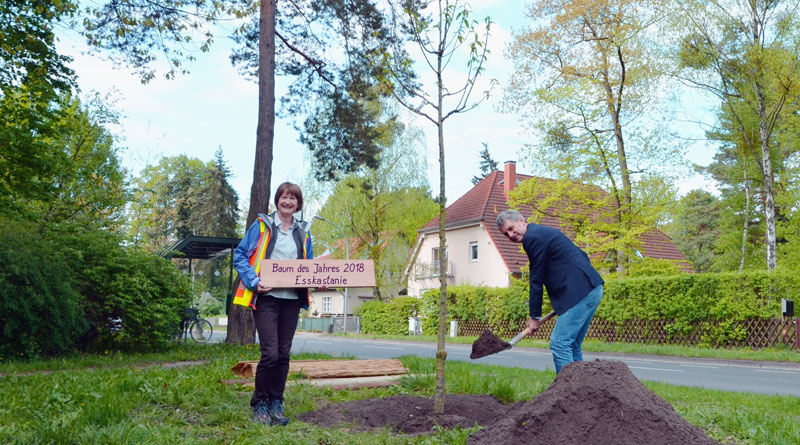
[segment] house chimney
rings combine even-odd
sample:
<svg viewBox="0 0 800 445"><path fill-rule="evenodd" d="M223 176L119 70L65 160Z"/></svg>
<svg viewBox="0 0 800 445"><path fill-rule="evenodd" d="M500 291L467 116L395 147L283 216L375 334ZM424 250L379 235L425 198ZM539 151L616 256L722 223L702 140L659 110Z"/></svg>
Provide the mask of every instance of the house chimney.
<svg viewBox="0 0 800 445"><path fill-rule="evenodd" d="M515 188L516 184L516 165L515 161L506 161L504 165L504 193L508 199L508 193Z"/></svg>

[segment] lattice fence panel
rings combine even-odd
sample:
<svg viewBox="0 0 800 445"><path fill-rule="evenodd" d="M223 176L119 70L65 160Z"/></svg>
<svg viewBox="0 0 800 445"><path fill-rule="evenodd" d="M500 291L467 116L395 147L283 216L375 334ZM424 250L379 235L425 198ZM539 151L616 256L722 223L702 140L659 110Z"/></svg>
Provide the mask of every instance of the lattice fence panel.
<svg viewBox="0 0 800 445"><path fill-rule="evenodd" d="M738 332L744 337L709 335L719 329L720 322L694 322L686 332L673 332L671 336L668 328L671 322L666 320L628 320L619 324L607 320L593 319L587 334L586 338L608 342L679 345L684 346L696 346L700 344L708 344L715 347L747 347L755 349L780 346L798 349L798 336L797 319L751 319L735 323L727 327L726 332ZM459 336L478 336L489 327L489 323L476 320L461 320L459 324ZM506 339L514 336L524 329L524 322L499 322L492 330L498 336ZM548 340L554 326L554 321L547 321L532 337L536 339Z"/></svg>

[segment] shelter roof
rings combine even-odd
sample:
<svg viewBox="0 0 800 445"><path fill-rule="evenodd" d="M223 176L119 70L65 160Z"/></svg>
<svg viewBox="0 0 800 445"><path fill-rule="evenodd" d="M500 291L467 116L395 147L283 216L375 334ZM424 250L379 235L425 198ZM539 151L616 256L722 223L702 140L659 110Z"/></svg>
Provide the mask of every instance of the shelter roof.
<svg viewBox="0 0 800 445"><path fill-rule="evenodd" d="M161 255L166 259L177 257L189 259L213 259L225 255L230 254L240 242L241 238L210 237L206 236L189 236L171 246L163 251Z"/></svg>

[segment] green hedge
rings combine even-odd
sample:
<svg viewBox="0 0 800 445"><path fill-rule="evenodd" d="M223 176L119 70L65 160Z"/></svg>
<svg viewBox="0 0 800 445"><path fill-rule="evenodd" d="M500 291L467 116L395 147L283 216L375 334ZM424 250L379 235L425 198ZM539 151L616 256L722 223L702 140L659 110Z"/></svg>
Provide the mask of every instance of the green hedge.
<svg viewBox="0 0 800 445"><path fill-rule="evenodd" d="M786 270L771 271L751 271L740 273L681 274L677 275L610 279L606 281L603 299L595 317L620 324L632 319L669 320L666 330L671 334L691 332L699 322L706 344L723 344L728 340L743 338L746 332L734 326L736 322L753 318L772 318L780 316L780 298L797 299L800 294L800 274ZM448 286L448 319L488 321L490 327L495 328L503 321L522 324L528 316L528 282L515 280L510 288L494 288L470 286ZM434 289L425 293L422 298L421 312L423 332L435 334L437 330L439 289ZM552 310L545 292L543 314Z"/></svg>
<svg viewBox="0 0 800 445"><path fill-rule="evenodd" d="M403 335L408 333L408 318L418 316L421 301L413 297L399 297L386 301L376 301L366 302L359 307L359 311L361 322L361 329L364 334L397 335Z"/></svg>
<svg viewBox="0 0 800 445"><path fill-rule="evenodd" d="M529 313L528 302L528 284L519 280L514 280L511 286L507 288L496 288L464 285L456 286L448 286L447 291L448 298L447 305L447 324L452 320L477 320L487 322L495 330L503 321L512 322L526 321ZM423 302L422 307L421 319L423 333L433 335L437 334L438 324L439 300L439 289L434 289L425 293L422 298ZM544 305L543 311L552 310L547 299Z"/></svg>
<svg viewBox="0 0 800 445"><path fill-rule="evenodd" d="M81 296L74 290L69 268L62 254L40 236L17 224L7 221L0 221L0 318L2 325L0 332L0 357L23 359L32 357L57 355L73 348L77 339L87 331L88 327L81 305Z"/></svg>

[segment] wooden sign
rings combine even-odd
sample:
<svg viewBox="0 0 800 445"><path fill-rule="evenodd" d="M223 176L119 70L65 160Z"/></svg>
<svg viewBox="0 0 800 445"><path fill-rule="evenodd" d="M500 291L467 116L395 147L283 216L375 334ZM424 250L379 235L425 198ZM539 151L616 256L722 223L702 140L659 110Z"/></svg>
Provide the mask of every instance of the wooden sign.
<svg viewBox="0 0 800 445"><path fill-rule="evenodd" d="M261 262L260 276L262 281L269 286L275 288L308 288L327 287L331 288L342 287L375 287L375 273L373 260L336 260L332 259L286 260L274 260L266 259Z"/></svg>

